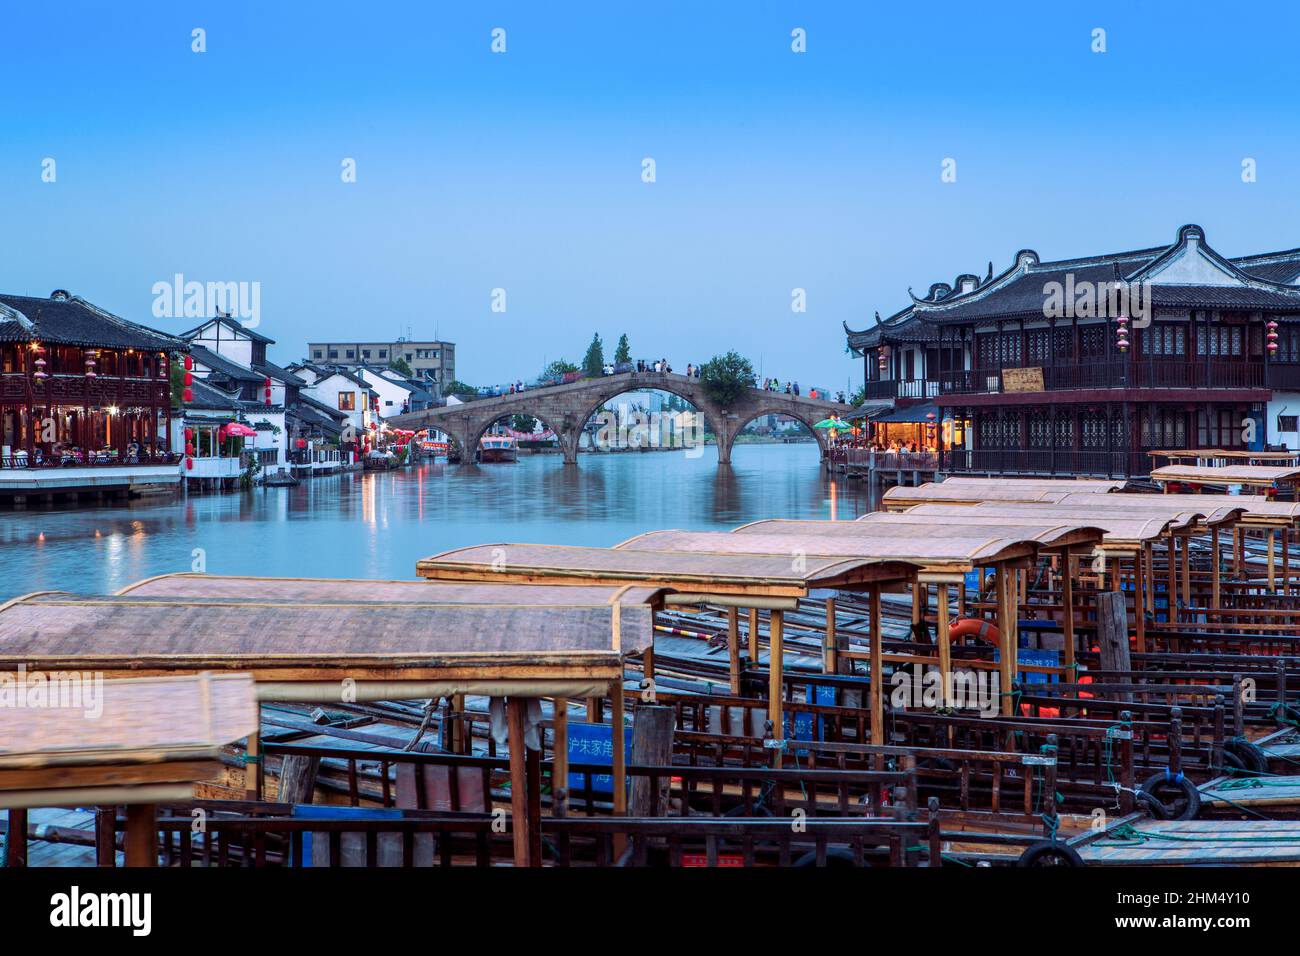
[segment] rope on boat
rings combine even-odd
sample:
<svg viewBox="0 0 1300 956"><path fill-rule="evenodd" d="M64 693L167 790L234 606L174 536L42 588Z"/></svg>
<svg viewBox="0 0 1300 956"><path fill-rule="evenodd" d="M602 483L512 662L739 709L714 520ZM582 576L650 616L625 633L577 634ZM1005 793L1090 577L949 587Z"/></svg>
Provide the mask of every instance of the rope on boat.
<svg viewBox="0 0 1300 956"><path fill-rule="evenodd" d="M1130 847L1156 840L1197 843L1220 842L1265 843L1300 843L1300 834L1251 837L1246 836L1198 835L1174 834L1174 833L1140 830L1130 824L1121 824L1115 828L1110 835L1116 842L1107 842L1099 841L1090 845L1109 847Z"/></svg>

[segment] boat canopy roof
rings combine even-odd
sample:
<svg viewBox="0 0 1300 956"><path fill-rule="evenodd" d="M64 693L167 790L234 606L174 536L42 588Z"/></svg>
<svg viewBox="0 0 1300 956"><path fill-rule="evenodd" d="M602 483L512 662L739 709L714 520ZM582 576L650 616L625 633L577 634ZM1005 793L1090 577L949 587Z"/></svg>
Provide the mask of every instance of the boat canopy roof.
<svg viewBox="0 0 1300 956"><path fill-rule="evenodd" d="M671 589L678 593L664 599L668 603L716 603L752 606L766 598L783 599L773 606L784 606L818 588L851 588L874 582L910 580L918 568L903 561L859 555L850 557L814 556L793 563L787 553L754 553L752 549L666 549L625 543L613 549L551 545L512 544L486 545L452 550L417 562L418 574L438 579L543 581L559 584L634 584Z"/></svg>
<svg viewBox="0 0 1300 956"><path fill-rule="evenodd" d="M193 782L216 776L220 769L219 748L256 732L258 715L254 681L248 674L198 675L119 680L92 684L88 676L78 706L0 706L0 805L19 808L63 804L115 804L191 798ZM74 688L53 684L46 677L46 693L71 693ZM33 694L36 684L10 683L15 693Z"/></svg>
<svg viewBox="0 0 1300 956"><path fill-rule="evenodd" d="M1279 467L1256 465L1230 465L1213 467L1207 466L1174 464L1152 469L1150 476L1155 482L1183 482L1221 486L1236 485L1245 485L1257 487L1270 487L1280 483L1291 483L1300 480L1300 467L1291 466Z"/></svg>
<svg viewBox="0 0 1300 956"><path fill-rule="evenodd" d="M735 532L750 535L801 535L861 540L921 536L927 539L943 537L984 540L997 535L995 529L1007 527L1008 523L986 517L977 519L962 512L955 514L951 506L931 506L942 510L943 518L906 513L874 512L852 521L765 519L741 526ZM1069 547L1090 548L1102 540L1101 528L1084 526L1078 522L1027 521L1016 523L1013 537L1032 540L1041 547L1051 549Z"/></svg>
<svg viewBox="0 0 1300 956"><path fill-rule="evenodd" d="M129 585L116 593L144 597L243 598L294 601L351 601L429 604L522 604L536 607L585 605L604 606L615 600L624 605L653 604L663 589L620 586L578 586L531 585L494 582L450 582L433 584L426 580L390 580L233 576L178 572L146 579Z"/></svg>
<svg viewBox="0 0 1300 956"><path fill-rule="evenodd" d="M1037 553L1038 543L1027 537L998 535L982 528L969 535L903 535L884 533L877 535L849 536L822 533L766 534L749 525L732 532L659 531L640 535L620 545L620 549L653 549L660 552L761 556L789 565L793 555L811 563L814 555L823 558L851 557L874 562L895 562L918 571L935 572L962 572L997 562L1032 557Z"/></svg>
<svg viewBox="0 0 1300 956"><path fill-rule="evenodd" d="M1095 493L1109 493L1126 487L1126 480L1071 478L1052 479L1048 478L1003 478L993 479L975 476L950 476L941 483L948 486L977 485L988 487L999 487L1016 489L1039 488L1046 490L1056 490L1072 493L1090 492Z"/></svg>
<svg viewBox="0 0 1300 956"><path fill-rule="evenodd" d="M1112 551L1116 547L1127 549L1158 538L1170 528L1183 529L1195 526L1201 516L1188 512L1173 517L1136 515L1130 513L1112 514L1101 508L1087 510L1047 505L1024 506L999 502L989 502L969 507L955 514L950 505L919 505L901 513L881 513L873 517L873 521L905 522L909 521L968 524L1009 527L1021 530L1038 527L1045 523L1068 527L1085 523L1102 534L1102 547Z"/></svg>
<svg viewBox="0 0 1300 956"><path fill-rule="evenodd" d="M366 585L354 582L349 595L302 597L252 593L257 587L249 583L246 597L203 594L206 583L194 583L195 594L141 594L151 588L176 587L176 580L159 579L132 592L106 597L47 592L20 597L0 606L0 671L24 664L44 669L95 670L111 677L210 670L244 670L256 677L263 700L337 700L346 679L356 700L474 693L523 696L588 696L621 676L623 656L652 646L652 608L646 590L607 588L603 594L577 594L564 605L553 594L534 604L530 588L508 589L499 600L468 603L461 594L440 599L442 588L415 581L428 594L425 600L368 599L359 593Z"/></svg>

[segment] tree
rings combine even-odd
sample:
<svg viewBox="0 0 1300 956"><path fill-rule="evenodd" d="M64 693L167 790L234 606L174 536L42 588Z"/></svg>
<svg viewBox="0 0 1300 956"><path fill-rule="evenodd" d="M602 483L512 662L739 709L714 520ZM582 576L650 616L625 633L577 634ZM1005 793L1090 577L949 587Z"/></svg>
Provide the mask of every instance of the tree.
<svg viewBox="0 0 1300 956"><path fill-rule="evenodd" d="M532 416L521 414L517 414L512 416L510 420L511 428L516 431L521 433L530 434L536 430L537 420Z"/></svg>
<svg viewBox="0 0 1300 956"><path fill-rule="evenodd" d="M630 348L627 335L625 332L619 338L614 356L614 364L620 364L630 361Z"/></svg>
<svg viewBox="0 0 1300 956"><path fill-rule="evenodd" d="M389 369L396 371L409 378L414 378L414 373L411 367L404 359L399 357L393 360L389 364Z"/></svg>
<svg viewBox="0 0 1300 956"><path fill-rule="evenodd" d="M179 409L183 407L184 373L184 355L180 353L169 353L169 372L171 405L173 409Z"/></svg>
<svg viewBox="0 0 1300 956"><path fill-rule="evenodd" d="M700 367L699 380L707 395L724 408L728 408L744 391L754 386L754 373L750 362L733 350L721 356L716 356Z"/></svg>
<svg viewBox="0 0 1300 956"><path fill-rule="evenodd" d="M578 371L578 367L565 359L557 359L548 364L542 373L541 378L545 381L560 380L567 374Z"/></svg>
<svg viewBox="0 0 1300 956"><path fill-rule="evenodd" d="M598 377L603 374L604 364L603 345L599 333L595 333L582 362L582 370L585 377Z"/></svg>
<svg viewBox="0 0 1300 956"><path fill-rule="evenodd" d="M474 386L464 383L458 380L454 380L448 383L444 390L444 395L470 395L477 396L478 392L478 388Z"/></svg>

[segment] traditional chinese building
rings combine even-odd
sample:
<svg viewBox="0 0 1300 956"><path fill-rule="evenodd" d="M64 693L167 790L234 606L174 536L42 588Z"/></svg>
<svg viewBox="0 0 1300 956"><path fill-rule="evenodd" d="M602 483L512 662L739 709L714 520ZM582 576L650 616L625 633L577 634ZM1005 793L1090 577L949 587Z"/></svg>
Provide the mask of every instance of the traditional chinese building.
<svg viewBox="0 0 1300 956"><path fill-rule="evenodd" d="M80 297L58 289L47 298L0 294L0 464L11 479L17 471L47 466L70 467L170 465L173 473L178 459L169 442L171 413L169 352L186 350L184 341L111 314Z"/></svg>
<svg viewBox="0 0 1300 956"><path fill-rule="evenodd" d="M938 282L904 309L859 332L845 327L850 349L864 360L867 411L884 416L912 403L934 402L941 472L1131 476L1149 472L1152 450L1198 448L1235 450L1296 449L1300 435L1300 249L1228 259L1212 248L1199 226L1186 225L1170 245L1066 260L1041 261L1036 251L1022 250L1001 274L961 275L951 284Z"/></svg>

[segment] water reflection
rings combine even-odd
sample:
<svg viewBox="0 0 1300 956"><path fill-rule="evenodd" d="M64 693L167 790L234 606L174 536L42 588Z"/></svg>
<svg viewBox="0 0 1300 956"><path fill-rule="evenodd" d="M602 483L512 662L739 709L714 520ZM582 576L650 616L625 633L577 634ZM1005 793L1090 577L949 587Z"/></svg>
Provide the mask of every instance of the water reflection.
<svg viewBox="0 0 1300 956"><path fill-rule="evenodd" d="M819 467L815 446L799 445L737 445L731 467L718 468L712 447L697 459L676 451L581 456L578 466L564 467L556 456L526 457L514 465L448 466L317 478L293 488L274 488L161 503L144 500L105 509L8 512L0 520L0 599L43 588L102 594L149 575L191 569L194 549L202 548L208 573L411 578L416 559L455 547L489 542L518 541L608 546L650 529L714 530L767 517L853 519L868 509L863 483L832 482Z"/></svg>

